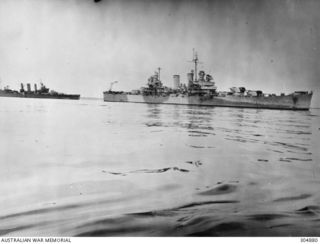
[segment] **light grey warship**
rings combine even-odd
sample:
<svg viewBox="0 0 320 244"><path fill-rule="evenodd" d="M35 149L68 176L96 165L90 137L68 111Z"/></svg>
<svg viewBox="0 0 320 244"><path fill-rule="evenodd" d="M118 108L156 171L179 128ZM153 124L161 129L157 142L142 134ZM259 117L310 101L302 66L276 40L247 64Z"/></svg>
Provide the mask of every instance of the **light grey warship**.
<svg viewBox="0 0 320 244"><path fill-rule="evenodd" d="M40 89L37 88L37 84L34 84L34 91L31 90L31 86L29 82L27 85L27 89L25 91L24 86L25 85L21 83L21 86L20 91L13 90L8 88L8 86L4 87L4 89L0 89L0 97L9 97L30 98L35 98L56 99L71 99L76 100L80 99L80 95L78 94L69 94L59 93L55 91L51 90L41 83L40 84Z"/></svg>
<svg viewBox="0 0 320 244"><path fill-rule="evenodd" d="M139 103L162 104L194 105L205 106L230 107L250 108L273 109L296 110L309 110L313 92L303 91L296 91L290 94L281 93L280 95L272 94L266 94L259 90L248 90L244 87L232 87L229 92L222 91L218 91L212 76L200 70L197 78L197 66L199 62L197 53L193 53L194 70L187 74L188 85L180 83L180 75L173 75L173 89L162 85L160 78L160 69L152 76L148 79L147 87L143 87L139 90L134 90L130 92L118 91L112 91L112 85L116 82L112 82L109 90L102 93L105 102L122 102Z"/></svg>

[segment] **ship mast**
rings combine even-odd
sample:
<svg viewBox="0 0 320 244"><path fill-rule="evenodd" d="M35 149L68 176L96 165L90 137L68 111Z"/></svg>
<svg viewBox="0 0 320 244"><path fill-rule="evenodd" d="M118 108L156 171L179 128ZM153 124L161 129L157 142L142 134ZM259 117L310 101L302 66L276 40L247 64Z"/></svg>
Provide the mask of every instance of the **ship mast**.
<svg viewBox="0 0 320 244"><path fill-rule="evenodd" d="M197 52L195 52L194 48L193 51L193 60L192 61L194 62L195 66L195 81L197 81L197 70L198 60L198 56Z"/></svg>
<svg viewBox="0 0 320 244"><path fill-rule="evenodd" d="M160 80L160 72L161 68L159 66L158 68L158 80Z"/></svg>
<svg viewBox="0 0 320 244"><path fill-rule="evenodd" d="M193 59L190 61L188 62L193 62L195 66L194 71L194 81L197 82L197 76L198 64L202 64L202 62L199 62L198 55L194 48L193 49Z"/></svg>

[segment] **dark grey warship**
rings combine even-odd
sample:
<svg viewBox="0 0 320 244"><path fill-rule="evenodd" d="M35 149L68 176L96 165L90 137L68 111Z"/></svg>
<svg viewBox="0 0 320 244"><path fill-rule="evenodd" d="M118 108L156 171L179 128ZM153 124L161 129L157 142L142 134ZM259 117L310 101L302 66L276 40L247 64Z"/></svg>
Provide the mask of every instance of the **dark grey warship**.
<svg viewBox="0 0 320 244"><path fill-rule="evenodd" d="M37 84L34 84L34 89L32 92L31 87L31 86L28 82L27 86L27 90L24 89L24 84L21 83L21 87L19 91L9 89L9 86L3 88L5 89L0 89L0 97L10 97L31 98L36 98L57 99L72 99L76 100L80 99L80 95L78 94L69 94L59 93L55 91L51 90L41 83L40 84L40 89L37 88Z"/></svg>
<svg viewBox="0 0 320 244"><path fill-rule="evenodd" d="M173 104L192 105L211 106L230 107L253 108L278 109L297 110L309 110L313 92L303 91L296 91L290 94L281 93L280 95L272 94L266 94L259 90L248 90L244 87L231 87L229 92L218 91L211 75L205 73L202 69L197 73L198 55L194 52L193 58L194 66L194 70L187 74L187 84L180 83L180 75L173 75L173 89L162 85L160 78L160 69L152 76L148 79L147 87L143 87L138 90L134 90L130 92L116 91L112 91L112 85L108 91L103 92L104 102L123 102L140 103L163 104Z"/></svg>

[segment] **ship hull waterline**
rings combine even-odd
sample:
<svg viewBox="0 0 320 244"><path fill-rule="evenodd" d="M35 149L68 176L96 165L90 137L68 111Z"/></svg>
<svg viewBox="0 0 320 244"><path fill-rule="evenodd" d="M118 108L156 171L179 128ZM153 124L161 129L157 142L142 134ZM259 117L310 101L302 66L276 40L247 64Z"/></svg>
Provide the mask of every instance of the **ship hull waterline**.
<svg viewBox="0 0 320 244"><path fill-rule="evenodd" d="M121 102L136 103L159 104L184 105L209 106L214 107L226 107L245 108L268 109L291 110L309 110L312 96L312 93L306 94L295 95L275 96L267 96L269 97L262 96L258 97L248 96L234 96L232 95L223 97L221 96L206 97L195 95L177 95L173 94L168 96L154 95L136 95L132 94L120 93L104 92L104 102Z"/></svg>

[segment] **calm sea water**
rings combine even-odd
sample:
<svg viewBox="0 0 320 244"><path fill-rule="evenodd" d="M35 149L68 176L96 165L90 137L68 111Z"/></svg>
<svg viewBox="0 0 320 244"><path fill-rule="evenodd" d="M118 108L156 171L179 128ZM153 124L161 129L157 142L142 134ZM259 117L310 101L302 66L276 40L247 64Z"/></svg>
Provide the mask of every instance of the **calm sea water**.
<svg viewBox="0 0 320 244"><path fill-rule="evenodd" d="M77 101L10 98L0 98L0 235L15 236L307 236L320 235L320 110L288 111L160 105L117 103L108 103L98 100L81 100Z"/></svg>

